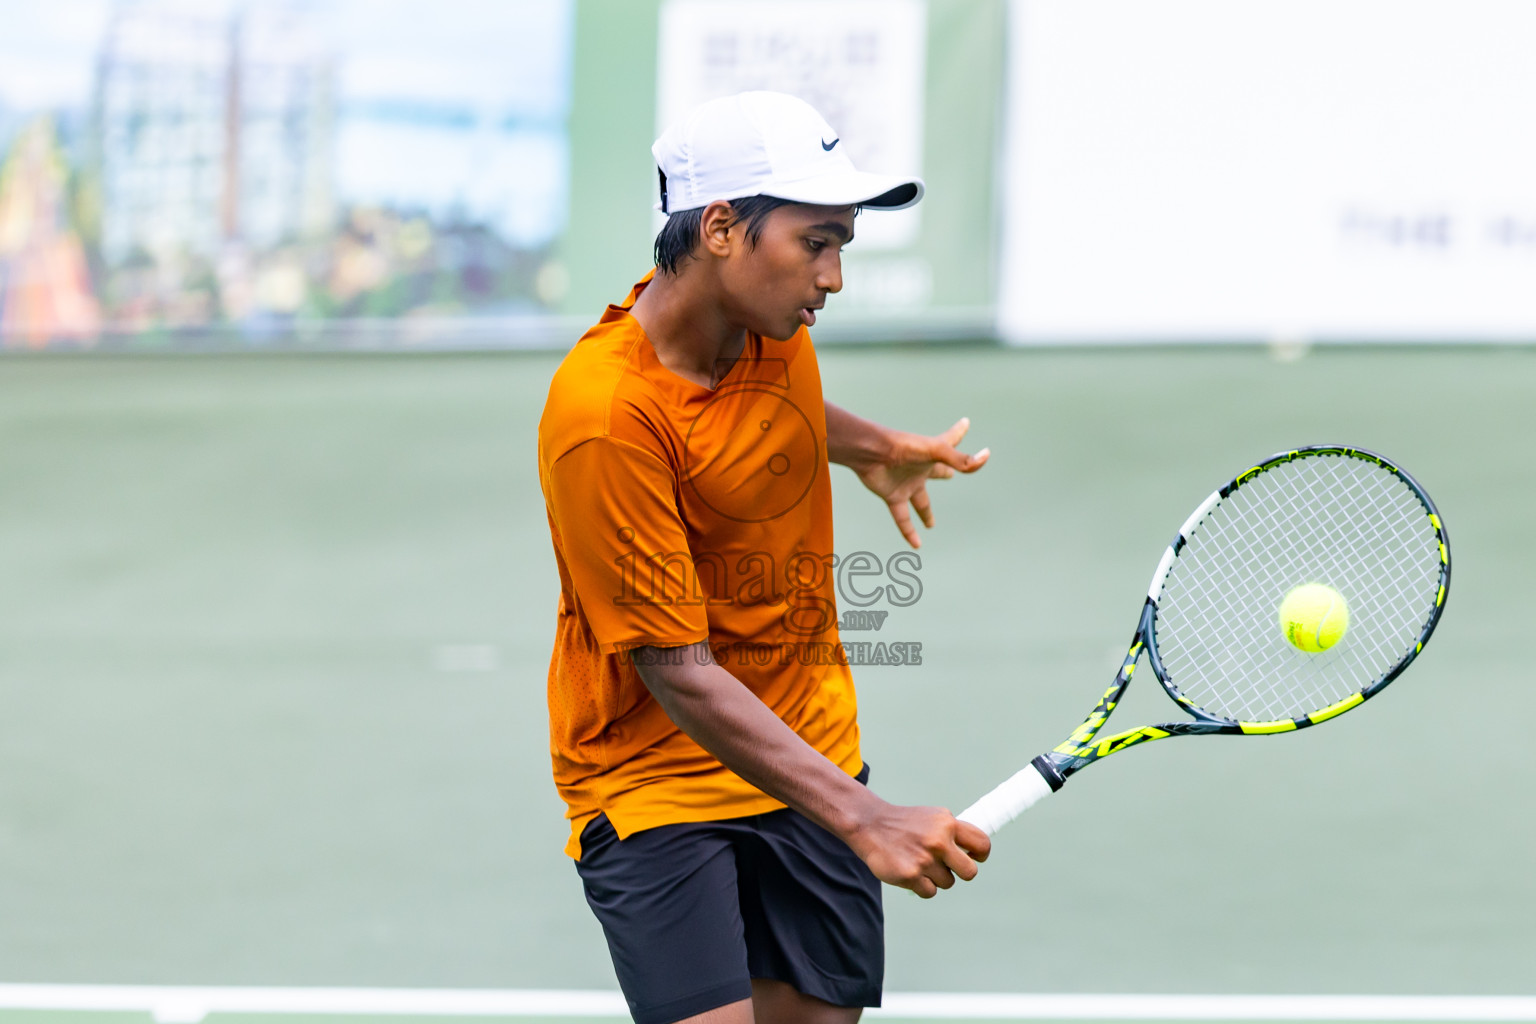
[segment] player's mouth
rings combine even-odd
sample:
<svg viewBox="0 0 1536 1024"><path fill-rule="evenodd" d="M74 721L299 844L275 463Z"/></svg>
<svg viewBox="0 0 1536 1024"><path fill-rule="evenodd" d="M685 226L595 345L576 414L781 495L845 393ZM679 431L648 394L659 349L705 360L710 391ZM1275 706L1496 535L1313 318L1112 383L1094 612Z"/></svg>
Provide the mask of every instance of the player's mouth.
<svg viewBox="0 0 1536 1024"><path fill-rule="evenodd" d="M813 306L802 307L799 312L799 316L803 324L808 327L814 325L816 321L815 311L823 307L819 305Z"/></svg>

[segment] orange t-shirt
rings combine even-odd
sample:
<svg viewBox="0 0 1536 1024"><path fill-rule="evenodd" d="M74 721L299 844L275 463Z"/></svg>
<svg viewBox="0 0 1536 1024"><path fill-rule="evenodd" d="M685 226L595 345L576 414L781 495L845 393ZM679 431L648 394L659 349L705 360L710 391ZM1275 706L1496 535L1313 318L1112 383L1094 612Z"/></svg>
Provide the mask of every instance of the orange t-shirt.
<svg viewBox="0 0 1536 1024"><path fill-rule="evenodd" d="M717 660L812 746L852 776L861 766L854 686L839 644L833 564L831 484L826 453L825 413L817 360L807 330L779 343L749 333L742 354L713 391L665 368L628 308L651 278L647 274L621 306L611 306L568 354L553 378L539 428L539 471L562 588L547 689L553 774L573 828L566 852L579 859L581 829L603 811L620 837L663 824L728 819L784 807L730 771L678 728L646 689L626 652L636 646L679 647L708 639Z"/></svg>

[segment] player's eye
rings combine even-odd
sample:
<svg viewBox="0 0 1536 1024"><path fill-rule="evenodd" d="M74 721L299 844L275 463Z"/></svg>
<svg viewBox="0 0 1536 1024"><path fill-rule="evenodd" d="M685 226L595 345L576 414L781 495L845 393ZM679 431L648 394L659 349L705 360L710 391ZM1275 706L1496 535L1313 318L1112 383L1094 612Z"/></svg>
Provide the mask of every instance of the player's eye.
<svg viewBox="0 0 1536 1024"><path fill-rule="evenodd" d="M827 248L832 244L828 240L820 238L809 238L805 240L805 244L812 253L818 253ZM836 246L838 252L844 251L849 243L844 241Z"/></svg>

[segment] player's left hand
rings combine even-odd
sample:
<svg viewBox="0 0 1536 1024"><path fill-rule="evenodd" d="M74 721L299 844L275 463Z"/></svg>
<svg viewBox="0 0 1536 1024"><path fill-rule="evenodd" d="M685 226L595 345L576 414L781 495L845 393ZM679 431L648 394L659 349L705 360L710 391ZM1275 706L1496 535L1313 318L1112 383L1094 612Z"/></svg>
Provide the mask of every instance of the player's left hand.
<svg viewBox="0 0 1536 1024"><path fill-rule="evenodd" d="M968 418L963 418L936 438L902 432L893 432L889 453L884 461L856 471L866 487L886 501L894 521L912 548L920 548L921 540L911 515L913 509L927 529L934 526L934 518L926 488L926 480L951 478L956 472L967 473L976 472L989 459L990 450L985 448L973 455L964 454L955 448L971 426Z"/></svg>

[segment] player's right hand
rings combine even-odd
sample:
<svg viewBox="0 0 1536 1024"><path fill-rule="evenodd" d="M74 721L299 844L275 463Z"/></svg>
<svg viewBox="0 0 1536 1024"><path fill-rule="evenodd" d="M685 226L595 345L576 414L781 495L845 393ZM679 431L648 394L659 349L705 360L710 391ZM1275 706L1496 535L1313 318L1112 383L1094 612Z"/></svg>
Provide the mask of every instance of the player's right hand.
<svg viewBox="0 0 1536 1024"><path fill-rule="evenodd" d="M957 819L944 808L894 805L882 802L870 820L862 824L848 840L850 846L882 882L911 890L923 898L932 898L941 889L949 889L954 885L956 876L965 881L971 881L978 873L977 864L985 860L990 852L991 840L979 827Z"/></svg>

